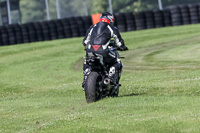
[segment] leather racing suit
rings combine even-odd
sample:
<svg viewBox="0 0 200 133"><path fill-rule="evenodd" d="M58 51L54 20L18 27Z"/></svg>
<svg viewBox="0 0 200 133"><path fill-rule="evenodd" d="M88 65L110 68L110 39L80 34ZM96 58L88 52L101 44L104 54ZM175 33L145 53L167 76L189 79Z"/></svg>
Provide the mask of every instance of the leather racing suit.
<svg viewBox="0 0 200 133"><path fill-rule="evenodd" d="M121 36L117 28L110 24L104 22L100 22L96 24L91 26L88 30L83 40L82 44L84 45L86 52L86 57L88 52L91 52L102 55L106 64L108 64L110 67L109 75L108 78L112 79L116 72L120 72L121 73L123 65L122 64L120 60L115 54L115 53L110 51L109 48L111 38L114 38L116 46L123 50L127 50L129 49L125 46L124 41ZM85 81L90 72L90 67L85 61L83 66L84 76L84 80L82 86L83 87L84 87Z"/></svg>

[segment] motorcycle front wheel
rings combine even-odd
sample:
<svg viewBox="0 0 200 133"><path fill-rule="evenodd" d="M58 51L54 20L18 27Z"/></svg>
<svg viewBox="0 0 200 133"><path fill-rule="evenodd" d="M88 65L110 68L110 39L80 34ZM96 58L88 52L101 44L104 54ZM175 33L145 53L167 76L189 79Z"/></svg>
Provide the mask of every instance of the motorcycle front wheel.
<svg viewBox="0 0 200 133"><path fill-rule="evenodd" d="M116 78L116 84L112 90L111 95L109 96L114 97L118 97L119 91L119 73L117 72L115 76Z"/></svg>
<svg viewBox="0 0 200 133"><path fill-rule="evenodd" d="M100 79L100 75L96 72L91 72L88 76L86 81L85 88L85 96L87 103L91 103L97 101L99 96L98 95L98 90Z"/></svg>

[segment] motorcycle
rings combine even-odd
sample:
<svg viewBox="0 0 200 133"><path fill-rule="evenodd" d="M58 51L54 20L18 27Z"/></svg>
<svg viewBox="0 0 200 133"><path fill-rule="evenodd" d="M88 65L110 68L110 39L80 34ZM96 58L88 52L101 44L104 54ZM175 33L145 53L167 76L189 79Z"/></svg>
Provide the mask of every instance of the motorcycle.
<svg viewBox="0 0 200 133"><path fill-rule="evenodd" d="M121 85L120 83L119 85L120 73L121 72L116 72L112 83L108 77L110 67L106 64L104 63L103 56L99 54L93 53L88 53L87 57L85 57L87 62L91 68L91 72L90 73L87 77L84 90L85 92L85 96L87 103L90 103L95 102L107 96L112 97L117 97L119 93L119 88ZM119 58L125 58L123 57L119 57L119 53L116 51L121 49L115 47L111 47L110 49L109 47L110 52L114 52L118 59Z"/></svg>

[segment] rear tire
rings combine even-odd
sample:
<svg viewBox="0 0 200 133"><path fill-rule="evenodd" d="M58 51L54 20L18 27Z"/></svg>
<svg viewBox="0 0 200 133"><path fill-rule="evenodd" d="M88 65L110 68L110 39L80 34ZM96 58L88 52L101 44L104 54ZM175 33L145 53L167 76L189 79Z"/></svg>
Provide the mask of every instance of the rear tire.
<svg viewBox="0 0 200 133"><path fill-rule="evenodd" d="M85 96L87 103L91 103L97 101L98 99L97 91L99 86L100 76L97 72L91 72L88 76L86 81L85 90Z"/></svg>

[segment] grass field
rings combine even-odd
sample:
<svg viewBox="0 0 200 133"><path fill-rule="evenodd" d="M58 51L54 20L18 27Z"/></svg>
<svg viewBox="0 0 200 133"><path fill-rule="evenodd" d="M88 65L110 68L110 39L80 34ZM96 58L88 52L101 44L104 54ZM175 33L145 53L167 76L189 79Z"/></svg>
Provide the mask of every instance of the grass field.
<svg viewBox="0 0 200 133"><path fill-rule="evenodd" d="M81 88L82 78L82 65L84 53L82 43L82 38L76 38L34 43L0 47L0 132L5 133L31 133L40 133L44 132L51 133L59 132L71 133L75 132L82 133L88 132L93 133L101 133L105 132L114 133L127 133L131 132L144 133L177 133L181 132L200 133L200 49L200 25L182 26L122 33L122 36L130 50L126 52L120 52L121 56L127 57L122 60L124 67L121 81L122 87L120 88L119 97L115 98L107 98L91 104L86 104L84 93Z"/></svg>

